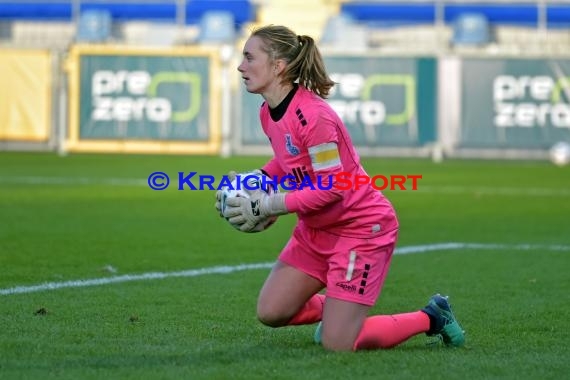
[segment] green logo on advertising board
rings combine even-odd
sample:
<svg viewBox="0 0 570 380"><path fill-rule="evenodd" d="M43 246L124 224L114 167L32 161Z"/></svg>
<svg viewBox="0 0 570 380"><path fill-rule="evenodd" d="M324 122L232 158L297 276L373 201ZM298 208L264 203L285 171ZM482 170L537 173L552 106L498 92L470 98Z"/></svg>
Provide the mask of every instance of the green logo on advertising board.
<svg viewBox="0 0 570 380"><path fill-rule="evenodd" d="M532 127L536 126L543 127L550 125L561 128L570 128L570 105L561 101L563 96L568 97L569 86L568 77L561 77L557 79L545 75L527 76L500 75L494 78L493 87L493 96L495 104L495 112L494 123L496 127Z"/></svg>
<svg viewBox="0 0 570 380"><path fill-rule="evenodd" d="M362 98L366 100L370 99L372 95L372 89L376 86L404 86L404 106L402 112L387 114L386 119L387 124L392 125L399 125L407 123L413 116L415 112L415 91L416 85L414 76L409 75L372 75L367 78L362 93Z"/></svg>
<svg viewBox="0 0 570 380"><path fill-rule="evenodd" d="M195 73L171 72L158 72L153 77L148 89L149 96L157 97L158 87L164 83L185 83L188 85L190 93L190 99L193 99L186 110L175 112L172 113L172 122L184 122L193 120L197 115L200 108L201 96L200 92L201 84L201 78L199 74Z"/></svg>
<svg viewBox="0 0 570 380"><path fill-rule="evenodd" d="M201 81L200 75L196 73L174 72L158 72L151 76L149 72L141 70L135 71L118 71L100 70L93 73L92 80L92 96L93 104L92 121L137 121L146 120L159 123L168 121L177 122L187 122L193 120L198 114L200 107L201 97L200 93ZM168 83L182 83L189 89L188 99L192 99L185 110L173 111L172 101L167 97L158 96L159 86Z"/></svg>
<svg viewBox="0 0 570 380"><path fill-rule="evenodd" d="M467 148L479 148L542 149L549 148L558 141L567 141L570 135L570 79L567 75L570 71L570 60L549 58L541 59L519 58L465 58L461 60L460 71L462 85L460 111L458 125L461 129L457 136L459 146Z"/></svg>
<svg viewBox="0 0 570 380"><path fill-rule="evenodd" d="M367 125L406 125L415 114L416 83L413 75L399 74L374 74L366 76L358 73L333 73L330 78L338 84L338 91L334 86L331 95L340 95L341 99L336 98L329 101L331 105L344 121L350 123L361 123ZM385 102L374 96L374 90L385 90L380 87L389 87L397 91L404 91L403 100L399 101L398 109L394 111L388 110Z"/></svg>
<svg viewBox="0 0 570 380"><path fill-rule="evenodd" d="M211 97L210 80L211 58L207 56L141 55L134 54L118 55L82 55L80 62L80 101L79 124L80 138L84 139L188 141L209 141L211 137Z"/></svg>

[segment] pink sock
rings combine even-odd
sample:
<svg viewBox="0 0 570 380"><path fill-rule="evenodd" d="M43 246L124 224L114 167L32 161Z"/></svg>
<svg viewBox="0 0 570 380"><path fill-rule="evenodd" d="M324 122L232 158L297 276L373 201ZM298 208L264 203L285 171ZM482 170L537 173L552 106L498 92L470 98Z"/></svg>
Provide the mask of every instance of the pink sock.
<svg viewBox="0 0 570 380"><path fill-rule="evenodd" d="M321 321L322 317L325 296L321 294L315 294L307 301L299 311L288 323L288 325L297 325L310 324Z"/></svg>
<svg viewBox="0 0 570 380"><path fill-rule="evenodd" d="M427 332L430 327L430 321L428 315L421 311L391 315L378 315L367 318L353 346L353 350L388 348L393 347L420 333Z"/></svg>

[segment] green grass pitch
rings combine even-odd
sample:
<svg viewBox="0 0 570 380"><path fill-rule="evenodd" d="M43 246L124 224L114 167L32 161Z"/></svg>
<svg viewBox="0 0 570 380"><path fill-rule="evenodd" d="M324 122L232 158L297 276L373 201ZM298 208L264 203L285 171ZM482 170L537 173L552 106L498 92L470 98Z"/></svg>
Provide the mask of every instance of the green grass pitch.
<svg viewBox="0 0 570 380"><path fill-rule="evenodd" d="M397 208L401 224L399 254L394 259L385 286L373 313L395 313L420 309L434 292L448 293L456 314L467 333L465 349L428 348L423 334L392 350L351 353L329 353L312 343L313 326L270 329L257 322L255 314L256 295L267 274L267 266L228 273L207 273L208 268L273 262L288 238L296 217L283 215L273 227L260 234L243 234L230 227L214 210L214 191L177 191L173 182L166 191L153 191L145 184L150 172L162 171L174 178L179 171L221 176L231 169L247 170L259 167L267 157L243 157L228 159L213 157L74 154L63 158L52 154L1 152L0 161L0 379L256 379L562 379L570 374L570 167L558 168L547 162L473 161L450 160L439 164L417 159L362 159L369 174L423 174L416 191L384 191ZM188 272L206 268L206 273Z"/></svg>

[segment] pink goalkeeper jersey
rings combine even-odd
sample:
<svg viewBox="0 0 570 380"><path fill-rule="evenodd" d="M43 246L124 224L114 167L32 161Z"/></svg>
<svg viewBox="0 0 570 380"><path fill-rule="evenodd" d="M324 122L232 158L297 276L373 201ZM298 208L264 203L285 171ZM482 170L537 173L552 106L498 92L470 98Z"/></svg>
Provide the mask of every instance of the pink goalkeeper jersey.
<svg viewBox="0 0 570 380"><path fill-rule="evenodd" d="M296 178L300 182L308 174L315 189L308 187L290 191L285 198L286 207L291 212L297 213L299 219L311 228L324 229L336 235L356 237L368 237L385 233L398 227L397 217L391 204L381 193L370 186L362 186L357 190L341 190L333 188L326 190L318 188L317 176L321 178L322 187L327 187L327 180L339 172L345 172L354 175L367 175L360 163L360 159L354 148L346 127L335 112L326 101L304 87L299 86L282 118L276 122L272 120L267 103L263 104L260 111L261 124L272 145L275 157L262 168L271 176L281 178L286 175Z"/></svg>

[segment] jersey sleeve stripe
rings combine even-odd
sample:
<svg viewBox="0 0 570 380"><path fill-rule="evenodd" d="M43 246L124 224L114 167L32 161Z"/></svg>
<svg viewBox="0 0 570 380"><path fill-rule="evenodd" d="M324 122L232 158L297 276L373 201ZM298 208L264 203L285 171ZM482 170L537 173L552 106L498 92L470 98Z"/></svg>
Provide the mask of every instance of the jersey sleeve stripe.
<svg viewBox="0 0 570 380"><path fill-rule="evenodd" d="M338 151L337 144L333 142L322 144L308 148L311 159L312 165L314 170L321 170L331 168L340 165L340 159Z"/></svg>

